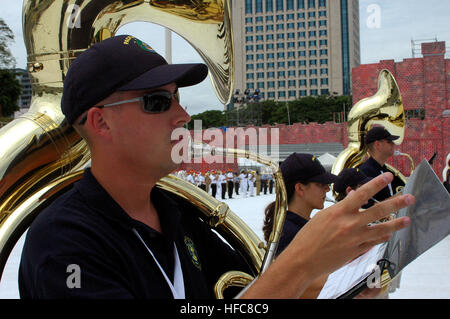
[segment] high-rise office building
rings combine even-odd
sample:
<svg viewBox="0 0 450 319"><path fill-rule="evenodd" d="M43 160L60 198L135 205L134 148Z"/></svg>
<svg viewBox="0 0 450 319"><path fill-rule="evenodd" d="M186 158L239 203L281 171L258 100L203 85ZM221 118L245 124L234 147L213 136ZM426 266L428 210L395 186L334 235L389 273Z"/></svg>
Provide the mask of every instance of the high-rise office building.
<svg viewBox="0 0 450 319"><path fill-rule="evenodd" d="M232 0L232 16L236 65L235 70L235 88L242 92L248 88L251 93L259 88L261 98L282 101L291 100L305 96L329 94L351 95L351 69L360 65L359 12L359 0Z"/></svg>

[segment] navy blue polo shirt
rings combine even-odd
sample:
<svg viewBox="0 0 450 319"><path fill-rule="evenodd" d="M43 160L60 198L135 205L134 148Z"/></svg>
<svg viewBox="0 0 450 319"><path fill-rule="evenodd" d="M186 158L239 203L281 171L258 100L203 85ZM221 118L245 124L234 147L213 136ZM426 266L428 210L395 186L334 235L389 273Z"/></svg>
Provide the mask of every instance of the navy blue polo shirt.
<svg viewBox="0 0 450 319"><path fill-rule="evenodd" d="M371 157L369 157L363 164L358 167L366 176L374 178L386 172L392 173L385 165L381 166L376 160ZM377 201L382 201L392 196L389 187L387 186L379 192L373 196ZM396 188L404 184L398 177L394 175L394 179L391 183L392 190L392 194L395 195L396 193ZM362 207L366 208L371 207L374 203L371 199L368 205Z"/></svg>
<svg viewBox="0 0 450 319"><path fill-rule="evenodd" d="M285 220L282 232L277 249L276 255L278 256L290 243L294 238L299 231L308 221L302 217L290 211L287 211Z"/></svg>
<svg viewBox="0 0 450 319"><path fill-rule="evenodd" d="M177 196L156 187L151 191L150 196L159 214L162 229L161 233L130 217L110 196L87 168L82 179L37 216L29 229L23 250L19 271L19 289L21 298L173 298L171 291L160 270L144 245L132 230L135 229L152 251L172 282L174 275L173 243L176 243L184 278L186 298L214 298L213 289L216 280L225 272L231 270L245 270L244 262L238 254L225 243L199 219L194 207ZM74 271L71 265L75 265L79 269L80 281L79 287L70 284Z"/></svg>

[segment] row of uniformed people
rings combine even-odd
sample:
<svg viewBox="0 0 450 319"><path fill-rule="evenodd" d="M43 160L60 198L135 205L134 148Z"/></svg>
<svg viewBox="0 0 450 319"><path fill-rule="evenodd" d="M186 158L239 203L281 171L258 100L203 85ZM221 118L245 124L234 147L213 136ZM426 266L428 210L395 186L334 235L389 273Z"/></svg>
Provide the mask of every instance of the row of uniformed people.
<svg viewBox="0 0 450 319"><path fill-rule="evenodd" d="M230 168L226 173L219 170L213 170L206 172L203 176L202 172L196 172L192 170L188 171L179 171L175 173L175 175L199 187L209 193L211 192L212 196L216 198L216 194L220 194L222 199L225 199L226 193L228 193L228 198L233 198L233 190L238 196L241 191L243 197L251 196L258 195L262 192L272 194L273 190L274 182L272 174L261 174L257 171L243 170L239 173L233 172Z"/></svg>

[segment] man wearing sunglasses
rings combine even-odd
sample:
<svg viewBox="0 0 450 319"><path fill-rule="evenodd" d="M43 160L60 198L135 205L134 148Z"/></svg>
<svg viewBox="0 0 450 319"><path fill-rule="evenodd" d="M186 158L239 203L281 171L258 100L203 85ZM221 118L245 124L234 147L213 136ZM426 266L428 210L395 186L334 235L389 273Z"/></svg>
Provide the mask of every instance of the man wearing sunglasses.
<svg viewBox="0 0 450 319"><path fill-rule="evenodd" d="M219 276L229 270L245 270L246 266L241 257L195 216L194 208L177 197L155 186L156 182L178 167L171 158L172 147L180 140L171 141L171 132L185 124L191 119L179 103L177 88L198 84L207 77L207 67L203 64L184 64L170 65L148 45L131 36L117 36L94 45L83 53L72 63L64 82L62 110L69 124L73 126L87 142L91 152L91 168L86 170L82 179L41 213L34 221L28 232L19 271L19 289L22 298L213 298L213 287ZM414 202L410 194L378 205L359 215L358 208L391 180L393 175L386 174L365 185L339 204L316 215L268 269L246 292L244 298L294 298L300 295L314 279L337 268L375 244L387 240L393 231L406 227L409 220L404 218L374 226L367 232L367 224Z"/></svg>

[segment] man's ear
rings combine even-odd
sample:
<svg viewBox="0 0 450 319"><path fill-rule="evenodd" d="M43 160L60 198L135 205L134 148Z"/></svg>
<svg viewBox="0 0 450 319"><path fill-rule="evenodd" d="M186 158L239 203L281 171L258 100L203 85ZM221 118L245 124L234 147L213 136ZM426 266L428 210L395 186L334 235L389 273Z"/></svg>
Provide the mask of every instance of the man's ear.
<svg viewBox="0 0 450 319"><path fill-rule="evenodd" d="M88 112L87 116L87 120L85 125L88 125L93 133L98 136L109 139L111 138L110 133L110 127L107 120L104 115L104 110L101 108L96 107L92 107Z"/></svg>

